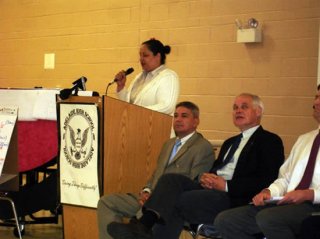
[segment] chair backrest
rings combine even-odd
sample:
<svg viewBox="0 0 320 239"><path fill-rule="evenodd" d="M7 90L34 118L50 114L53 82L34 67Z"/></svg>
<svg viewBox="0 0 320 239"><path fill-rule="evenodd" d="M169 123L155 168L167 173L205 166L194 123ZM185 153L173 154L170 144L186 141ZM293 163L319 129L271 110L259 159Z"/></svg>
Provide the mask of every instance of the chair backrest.
<svg viewBox="0 0 320 239"><path fill-rule="evenodd" d="M214 151L216 157L219 153L221 147L224 141L225 140L209 140L209 142L212 144Z"/></svg>

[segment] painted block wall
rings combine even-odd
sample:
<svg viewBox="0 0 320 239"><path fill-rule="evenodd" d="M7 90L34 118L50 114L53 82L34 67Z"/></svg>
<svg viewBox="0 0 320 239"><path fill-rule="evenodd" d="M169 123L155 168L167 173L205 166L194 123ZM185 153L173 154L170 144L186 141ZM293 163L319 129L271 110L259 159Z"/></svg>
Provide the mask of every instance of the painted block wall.
<svg viewBox="0 0 320 239"><path fill-rule="evenodd" d="M134 66L136 74L140 69L138 58L138 50L141 43L149 38L154 37L171 46L173 50L167 59L167 65L179 74L181 82L181 94L179 100L189 100L199 104L201 111L201 123L199 130L209 139L223 140L239 131L233 126L231 118L232 103L235 96L243 91L260 95L266 106L262 124L266 129L278 133L284 141L287 155L299 134L308 131L318 126L312 118L312 104L316 87L319 39L320 0L129 0L0 0L0 87L20 87L30 88L36 86L51 88L63 88L71 86L72 82L82 76L88 77L87 89L104 94L107 83L113 80L114 76L119 70ZM263 35L262 43L237 43L235 19L239 19L244 25L251 16L257 19ZM44 69L44 53L55 53L55 70ZM115 86L109 88L108 95L115 97ZM132 81L133 74L127 78Z"/></svg>

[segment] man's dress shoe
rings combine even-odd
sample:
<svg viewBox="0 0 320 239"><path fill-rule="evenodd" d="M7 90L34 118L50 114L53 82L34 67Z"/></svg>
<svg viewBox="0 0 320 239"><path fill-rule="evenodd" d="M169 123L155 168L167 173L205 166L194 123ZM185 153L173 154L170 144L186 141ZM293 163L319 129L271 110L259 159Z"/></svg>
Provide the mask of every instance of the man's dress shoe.
<svg viewBox="0 0 320 239"><path fill-rule="evenodd" d="M107 228L108 233L114 238L117 239L152 239L152 234L151 229L149 229L137 220L138 219L132 218L128 224L126 224L117 222L113 222L108 225Z"/></svg>

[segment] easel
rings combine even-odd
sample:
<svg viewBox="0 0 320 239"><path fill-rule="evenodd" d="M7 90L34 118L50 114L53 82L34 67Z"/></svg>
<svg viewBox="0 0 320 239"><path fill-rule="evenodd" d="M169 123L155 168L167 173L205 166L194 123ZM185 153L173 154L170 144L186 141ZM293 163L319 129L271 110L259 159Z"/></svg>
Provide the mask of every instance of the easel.
<svg viewBox="0 0 320 239"><path fill-rule="evenodd" d="M0 114L0 123L2 127L9 122L11 124L10 127L13 127L11 135L9 135L0 131L1 150L7 150L4 160L1 176L0 174L0 190L1 194L0 196L0 200L6 201L10 203L13 211L15 222L16 227L19 238L22 238L20 227L14 202L11 198L7 197L7 192L12 191L19 191L19 183L18 162L18 158L17 135L17 129L16 125L17 115L15 115L16 119L15 121L11 121L12 116L8 116L8 119L6 119L6 114ZM2 142L8 137L10 137L10 142Z"/></svg>

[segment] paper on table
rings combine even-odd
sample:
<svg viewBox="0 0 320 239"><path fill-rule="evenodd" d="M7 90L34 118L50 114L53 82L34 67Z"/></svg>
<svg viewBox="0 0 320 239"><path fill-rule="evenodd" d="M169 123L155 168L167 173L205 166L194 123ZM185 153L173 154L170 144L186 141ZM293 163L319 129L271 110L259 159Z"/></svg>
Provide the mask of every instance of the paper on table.
<svg viewBox="0 0 320 239"><path fill-rule="evenodd" d="M270 199L264 200L264 203L267 204L275 204L282 199L283 199L283 196L278 196L280 197L271 197ZM248 204L253 204L253 202L251 202Z"/></svg>
<svg viewBox="0 0 320 239"><path fill-rule="evenodd" d="M263 201L267 204L275 204L279 201L283 199L283 196L279 196L277 197L271 197L270 199L266 200Z"/></svg>

